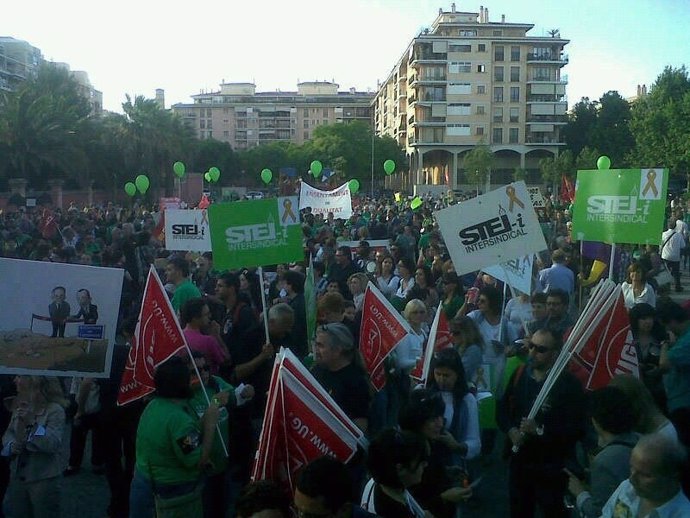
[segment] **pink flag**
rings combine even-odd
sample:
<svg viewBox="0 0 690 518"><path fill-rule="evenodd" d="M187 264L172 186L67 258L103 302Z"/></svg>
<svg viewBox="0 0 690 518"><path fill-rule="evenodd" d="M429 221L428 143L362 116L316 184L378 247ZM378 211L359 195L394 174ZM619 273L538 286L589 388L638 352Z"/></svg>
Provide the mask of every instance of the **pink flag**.
<svg viewBox="0 0 690 518"><path fill-rule="evenodd" d="M411 330L409 325L374 285L370 282L367 287L364 298L360 334L360 350L364 359L365 366L371 377L374 387L379 391L385 384L385 378L382 374L383 370L379 369L385 359L397 345Z"/></svg>

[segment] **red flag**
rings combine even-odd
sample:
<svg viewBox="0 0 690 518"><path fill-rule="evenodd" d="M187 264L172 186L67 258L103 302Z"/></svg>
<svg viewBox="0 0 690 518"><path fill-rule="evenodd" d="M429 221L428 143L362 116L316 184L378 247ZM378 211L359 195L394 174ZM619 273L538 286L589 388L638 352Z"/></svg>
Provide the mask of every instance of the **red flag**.
<svg viewBox="0 0 690 518"><path fill-rule="evenodd" d="M410 376L425 385L429 375L432 358L434 354L441 350L452 346L452 336L450 332L448 320L442 308L442 303L439 303L434 320L431 327L428 340L424 345L424 350L414 369L411 371ZM428 346L433 343L433 347Z"/></svg>
<svg viewBox="0 0 690 518"><path fill-rule="evenodd" d="M614 303L609 306L582 349L574 354L569 364L569 370L579 378L587 390L594 390L606 386L616 374L632 374L639 378L639 364L635 348L632 343L633 340L627 311L625 307L623 297L619 289Z"/></svg>
<svg viewBox="0 0 690 518"><path fill-rule="evenodd" d="M358 443L363 442L363 434L344 413L311 375L287 349L283 349L277 357L273 372L260 440L252 475L252 480L272 479L284 485L290 493L294 492L294 477L299 469L308 463L324 455L330 455L346 463L356 454Z"/></svg>
<svg viewBox="0 0 690 518"><path fill-rule="evenodd" d="M121 405L144 396L153 390L147 392L135 384L139 384L150 389L154 389L153 374L156 367L186 347L186 343L180 327L161 282L153 266L149 269L142 304L126 369L122 379L118 401Z"/></svg>
<svg viewBox="0 0 690 518"><path fill-rule="evenodd" d="M211 203L209 199L207 194L204 193L201 198L199 203L198 204L198 208L201 209L207 209L210 205Z"/></svg>
<svg viewBox="0 0 690 518"><path fill-rule="evenodd" d="M569 204L574 202L575 197L575 190L572 179L566 176L567 175L562 175L561 188L561 200L565 203Z"/></svg>
<svg viewBox="0 0 690 518"><path fill-rule="evenodd" d="M360 350L364 359L365 366L371 377L375 387L378 391L385 385L385 379L377 369L396 346L411 330L410 326L400 315L374 285L370 282L367 287L364 298L360 334Z"/></svg>

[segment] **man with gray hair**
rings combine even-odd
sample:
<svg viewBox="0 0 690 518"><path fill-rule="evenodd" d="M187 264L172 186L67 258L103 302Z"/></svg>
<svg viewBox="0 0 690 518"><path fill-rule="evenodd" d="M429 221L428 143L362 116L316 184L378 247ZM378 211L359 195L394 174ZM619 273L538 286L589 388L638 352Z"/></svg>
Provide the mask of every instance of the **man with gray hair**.
<svg viewBox="0 0 690 518"><path fill-rule="evenodd" d="M657 433L642 437L632 452L630 460L630 478L622 482L604 506L601 518L638 517L683 518L690 516L690 502L681 490L680 481L683 470L686 469L687 456L684 447L676 440L664 435Z"/></svg>
<svg viewBox="0 0 690 518"><path fill-rule="evenodd" d="M355 423L362 431L366 432L368 424L369 403L370 399L368 376L362 365L358 350L355 346L353 337L348 327L341 323L331 323L317 327L314 349L314 357L315 365L312 370L312 374L326 390L340 407Z"/></svg>

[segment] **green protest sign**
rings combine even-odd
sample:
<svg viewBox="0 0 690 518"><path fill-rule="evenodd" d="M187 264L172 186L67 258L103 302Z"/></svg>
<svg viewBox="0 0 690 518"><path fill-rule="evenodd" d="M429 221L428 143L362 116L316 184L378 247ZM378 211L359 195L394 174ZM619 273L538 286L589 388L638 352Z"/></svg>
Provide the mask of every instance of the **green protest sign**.
<svg viewBox="0 0 690 518"><path fill-rule="evenodd" d="M572 232L573 239L614 243L645 244L659 244L664 225L665 211L668 177L668 169L623 169L621 170L588 170L578 171L577 177Z"/></svg>
<svg viewBox="0 0 690 518"><path fill-rule="evenodd" d="M212 248L214 264L218 269L234 269L243 267L264 266L287 262L300 261L304 258L302 243L302 234L298 209L298 198L295 196L261 200L231 202L211 205L208 209Z"/></svg>

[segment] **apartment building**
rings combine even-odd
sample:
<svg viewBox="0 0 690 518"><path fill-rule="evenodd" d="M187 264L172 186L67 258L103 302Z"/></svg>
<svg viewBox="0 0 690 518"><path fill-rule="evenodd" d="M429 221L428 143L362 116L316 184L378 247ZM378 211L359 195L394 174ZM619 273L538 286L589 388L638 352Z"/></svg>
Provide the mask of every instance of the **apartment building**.
<svg viewBox="0 0 690 518"><path fill-rule="evenodd" d="M337 123L347 123L357 120L371 124L371 104L374 97L373 93L354 91L339 91L339 85L333 82L298 82L297 92L257 92L254 83L221 83L219 91L194 95L192 104L179 103L172 106L173 111L179 114L193 128L200 139L212 138L230 143L234 149L245 149L265 143L284 141L301 144L311 139L313 130L322 125Z"/></svg>
<svg viewBox="0 0 690 518"><path fill-rule="evenodd" d="M43 60L41 50L32 46L27 42L10 37L0 37L0 90L10 91L14 90L33 73Z"/></svg>
<svg viewBox="0 0 690 518"><path fill-rule="evenodd" d="M500 22L490 21L488 8L480 7L479 12L457 12L453 3L450 13L441 10L431 26L413 39L384 82L380 84L373 103L376 134L393 136L406 149L410 166L409 173L394 180L407 187L417 184L447 185L454 189L467 184L463 174L463 156L478 144L487 144L494 154L495 163L490 183L501 184L512 181L515 168L527 169L527 181L539 182L538 161L545 157L557 155L564 145L560 132L567 119L566 77L560 73L569 60L562 50L569 41L561 38L557 30L550 31L547 36L534 36L527 34L535 25L526 23L507 23L503 15Z"/></svg>

